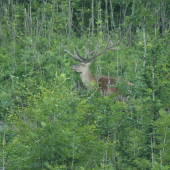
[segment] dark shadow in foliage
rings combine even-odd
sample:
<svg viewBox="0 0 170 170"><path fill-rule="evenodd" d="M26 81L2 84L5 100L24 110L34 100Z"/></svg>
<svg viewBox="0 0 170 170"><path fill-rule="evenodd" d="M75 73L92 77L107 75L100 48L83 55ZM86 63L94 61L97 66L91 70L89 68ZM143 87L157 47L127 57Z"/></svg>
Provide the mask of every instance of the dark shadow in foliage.
<svg viewBox="0 0 170 170"><path fill-rule="evenodd" d="M85 95L86 94L88 89L82 82L78 81L71 90L72 91L77 91L77 94L80 95Z"/></svg>

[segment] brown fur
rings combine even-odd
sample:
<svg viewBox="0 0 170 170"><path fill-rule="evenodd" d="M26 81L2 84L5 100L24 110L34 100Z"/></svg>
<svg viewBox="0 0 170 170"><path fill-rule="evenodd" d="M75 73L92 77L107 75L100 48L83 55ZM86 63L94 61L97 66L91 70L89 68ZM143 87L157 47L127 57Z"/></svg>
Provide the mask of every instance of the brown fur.
<svg viewBox="0 0 170 170"><path fill-rule="evenodd" d="M117 94L118 90L119 90L116 86L117 81L124 81L120 79L119 80L115 79L112 77L104 76L100 76L97 81L97 82L99 85L101 94L104 96L105 96L109 95L113 93ZM135 85L129 82L127 82L127 85L131 85L133 86Z"/></svg>
<svg viewBox="0 0 170 170"><path fill-rule="evenodd" d="M97 83L98 83L100 88L101 88L100 90L103 96L106 96L112 94L110 93L115 93L115 95L118 91L118 88L113 86L116 86L116 80L114 78L105 76L100 76L98 79Z"/></svg>
<svg viewBox="0 0 170 170"><path fill-rule="evenodd" d="M93 62L87 63L82 63L84 62L80 63L71 67L72 70L79 73L83 83L88 87L91 88L93 88L92 82L96 82L99 86L100 87L99 90L102 95L103 96L107 96L113 93L117 94L118 90L119 90L116 86L116 82L119 81L124 81L120 79L119 80L115 79L112 77L105 76L101 76L97 78L92 74L89 68L89 65ZM132 83L128 82L127 81L127 85L133 85ZM121 100L122 96L121 97L117 97Z"/></svg>

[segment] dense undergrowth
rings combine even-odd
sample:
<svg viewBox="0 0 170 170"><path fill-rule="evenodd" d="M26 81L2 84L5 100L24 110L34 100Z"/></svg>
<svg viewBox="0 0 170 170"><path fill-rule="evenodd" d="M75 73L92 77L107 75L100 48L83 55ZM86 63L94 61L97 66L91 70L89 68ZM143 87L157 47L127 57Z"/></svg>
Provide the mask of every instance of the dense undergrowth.
<svg viewBox="0 0 170 170"><path fill-rule="evenodd" d="M143 2L133 1L126 2L119 0L114 2L98 1L83 1L79 0L71 1L25 1L9 0L8 2L4 1L0 4L0 123L0 169L43 169L75 169L79 170L88 169L126 169L133 170L156 169L166 170L170 169L170 148L169 144L170 136L170 79L170 46L169 17L165 14L170 8L170 3L166 1ZM102 97L97 88L84 90L75 88L77 82L81 81L79 75L71 71L70 66L76 63L64 50L74 51L74 45L78 48L83 56L86 42L89 41L91 50L95 49L97 42L100 41L100 49L104 49L109 35L114 43L120 38L119 50L107 52L97 59L90 68L95 75L107 75L134 83L134 87L128 87L124 84L119 84L120 92L124 95L129 95L131 99L127 103L111 100L116 95ZM128 89L131 93L127 94Z"/></svg>

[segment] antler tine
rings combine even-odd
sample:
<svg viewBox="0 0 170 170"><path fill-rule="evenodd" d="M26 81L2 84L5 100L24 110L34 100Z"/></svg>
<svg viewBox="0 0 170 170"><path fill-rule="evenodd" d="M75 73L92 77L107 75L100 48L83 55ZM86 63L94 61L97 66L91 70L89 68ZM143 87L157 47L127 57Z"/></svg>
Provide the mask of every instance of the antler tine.
<svg viewBox="0 0 170 170"><path fill-rule="evenodd" d="M82 59L77 57L77 55L74 55L70 52L66 50L63 50L66 52L74 59L77 61L82 62L83 60Z"/></svg>
<svg viewBox="0 0 170 170"><path fill-rule="evenodd" d="M86 43L85 52L85 58L87 61L89 54L89 46L88 48L89 42Z"/></svg>
<svg viewBox="0 0 170 170"><path fill-rule="evenodd" d="M89 47L89 42L86 43L85 52L85 59L86 57L87 61L92 59L91 58L89 59L88 57L93 54L94 56L94 54L97 50L96 49L90 52L89 53L89 49L88 45Z"/></svg>
<svg viewBox="0 0 170 170"><path fill-rule="evenodd" d="M94 51L89 52L89 55L91 55L97 50L92 50Z"/></svg>
<svg viewBox="0 0 170 170"><path fill-rule="evenodd" d="M111 51L119 49L119 47L115 48L112 47L118 44L119 44L120 41L118 41L118 42L114 44L110 41L110 36L109 39L104 49L98 54L96 55L99 56L104 53L104 52L108 50L113 50ZM108 47L110 43L112 44L110 45L112 46Z"/></svg>
<svg viewBox="0 0 170 170"><path fill-rule="evenodd" d="M113 51L119 49L119 47L115 48L112 47L117 46L115 45L119 44L120 40L118 40L118 42L114 44L111 42L111 46L108 48Z"/></svg>
<svg viewBox="0 0 170 170"><path fill-rule="evenodd" d="M96 54L98 50L99 46L99 41L98 43L95 50L94 50L90 52L88 52L88 56L93 54L93 56L89 58L88 57L86 61L88 61L96 58L98 56Z"/></svg>
<svg viewBox="0 0 170 170"><path fill-rule="evenodd" d="M100 56L102 54L110 48L108 47L110 43L110 36L105 47L100 53L98 53L96 57Z"/></svg>
<svg viewBox="0 0 170 170"><path fill-rule="evenodd" d="M99 47L99 42L96 49L94 52L93 56L87 59L90 60L94 59L102 54L108 50L113 50L111 51L116 50L120 47L114 48L112 47L117 46L115 45L119 44L119 40L118 42L114 44L110 41L110 36L105 47L101 52L97 54L97 51ZM111 45L109 48L109 44L111 43Z"/></svg>
<svg viewBox="0 0 170 170"><path fill-rule="evenodd" d="M86 59L82 57L76 47L73 48L75 48L75 52L74 52L77 58L79 58L83 61L87 60Z"/></svg>
<svg viewBox="0 0 170 170"><path fill-rule="evenodd" d="M85 52L85 58L81 56L79 52L75 46L74 49L75 47L74 54L74 55L70 52L66 50L63 50L66 52L74 59L80 62L84 62L82 61L86 62L90 60L94 59L104 53L105 51L110 50L114 51L115 50L119 49L119 47L115 48L112 47L117 46L115 45L119 44L120 41L118 39L118 42L114 44L110 41L110 36L108 40L108 41L104 49L99 53L97 53L98 51L99 45L99 41L98 43L95 50L94 50L90 52L89 51L89 46L88 48L89 43L88 42L86 43ZM89 58L89 55L93 55L93 56ZM111 45L109 48L109 44L111 44Z"/></svg>

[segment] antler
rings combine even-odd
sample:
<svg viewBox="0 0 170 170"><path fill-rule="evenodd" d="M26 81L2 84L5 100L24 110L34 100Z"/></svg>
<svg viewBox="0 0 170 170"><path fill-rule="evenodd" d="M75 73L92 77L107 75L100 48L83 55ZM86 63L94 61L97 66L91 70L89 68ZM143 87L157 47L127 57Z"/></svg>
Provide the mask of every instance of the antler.
<svg viewBox="0 0 170 170"><path fill-rule="evenodd" d="M99 42L96 49L96 50L93 51L88 54L88 56L92 54L94 55L86 60L88 61L94 59L97 57L98 57L105 52L109 50L113 50L112 51L119 49L119 47L115 48L112 47L117 46L115 45L119 44L120 41L118 39L118 42L114 44L110 41L110 37L105 47L101 52L97 53L98 48L99 46ZM111 46L108 45L111 44Z"/></svg>
<svg viewBox="0 0 170 170"><path fill-rule="evenodd" d="M101 52L97 53L99 48L99 41L98 43L95 50L94 50L90 52L89 51L89 45L87 42L85 49L85 58L81 56L79 52L75 46L74 49L74 55L70 52L66 50L63 50L66 52L74 59L80 62L86 62L96 58L97 57L98 57L105 52L109 50L113 50L112 51L119 49L119 47L115 48L112 48L117 45L118 45L120 41L118 39L118 42L114 44L110 41L110 37L105 47ZM93 56L89 58L90 55L91 55Z"/></svg>
<svg viewBox="0 0 170 170"><path fill-rule="evenodd" d="M74 50L74 55L70 52L66 50L63 51L68 52L66 53L70 54L71 57L77 61L82 62L83 60L77 56L76 50Z"/></svg>

